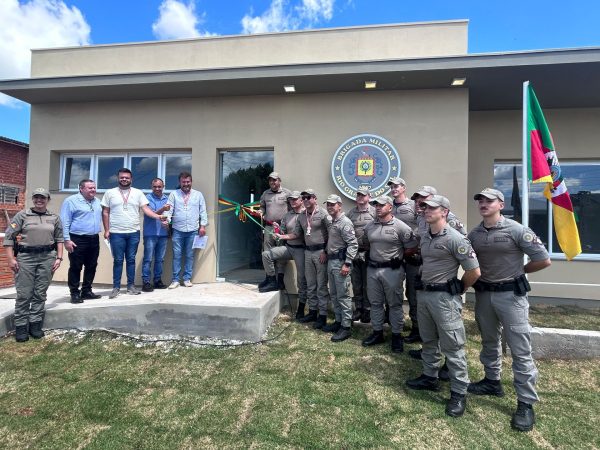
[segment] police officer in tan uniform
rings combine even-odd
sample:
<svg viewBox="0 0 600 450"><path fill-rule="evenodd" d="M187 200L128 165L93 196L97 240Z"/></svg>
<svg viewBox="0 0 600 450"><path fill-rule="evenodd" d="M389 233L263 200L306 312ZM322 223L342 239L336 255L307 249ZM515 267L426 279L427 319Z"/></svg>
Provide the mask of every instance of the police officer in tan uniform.
<svg viewBox="0 0 600 450"><path fill-rule="evenodd" d="M352 302L349 294L350 280L350 273L353 261L357 255L358 245L353 224L342 210L342 201L340 196L331 193L326 200L327 211L331 217L332 222L330 227L327 246L328 264L328 275L330 290L335 316L335 323L322 327L323 331L336 333L330 338L334 342L342 341L351 337L352 312Z"/></svg>
<svg viewBox="0 0 600 450"><path fill-rule="evenodd" d="M43 337L44 333L42 329L46 294L54 272L59 268L63 258L63 227L59 216L47 210L47 205L50 199L50 193L45 188L38 188L33 191L32 200L34 205L31 209L18 212L9 223L3 243L9 268L15 273L15 282L17 293L14 318L16 329L15 338L17 342L23 342L28 340L30 335L36 339ZM16 245L18 235L22 236L20 242ZM15 246L18 251L16 258L13 250Z"/></svg>
<svg viewBox="0 0 600 450"><path fill-rule="evenodd" d="M359 242L359 246L357 254L355 258L352 262L351 277L353 295L353 299L355 310L352 318L353 322L359 320L363 323L370 323L370 304L367 292L367 249L361 246L360 242L364 232L364 228L367 224L375 219L376 215L375 209L370 203L370 193L368 188L362 187L357 190L356 199L356 206L351 209L347 214L348 219L350 219L354 227L356 237Z"/></svg>
<svg viewBox="0 0 600 450"><path fill-rule="evenodd" d="M275 261L295 261L299 304L296 314L296 319L304 318L304 313L306 301L306 282L304 266L304 242L302 238L285 241L284 245L275 246L268 250L263 251L262 255L263 265L270 282L258 290L261 292L267 292L279 290L279 286L275 274ZM292 209L286 213L281 222L280 227L281 234L285 234L294 230L299 217L303 214L305 209L302 200L300 191L293 191L288 196L288 201Z"/></svg>
<svg viewBox="0 0 600 450"><path fill-rule="evenodd" d="M269 250L278 244L274 236L274 225L278 226L286 213L288 212L289 208L287 197L291 192L290 190L282 187L280 175L276 172L271 172L268 177L269 189L265 190L261 196L260 201L260 212L265 225L265 229L263 239L263 251ZM277 264L277 280L280 289L285 289L284 278L285 264ZM267 285L270 281L266 276L264 281L259 284L259 289Z"/></svg>
<svg viewBox="0 0 600 450"><path fill-rule="evenodd" d="M474 286L476 293L475 316L482 338L482 349L480 353L480 360L484 367L485 377L469 387L468 392L477 395L505 396L500 382L502 362L501 345L501 330L504 330L506 341L511 351L514 386L517 396L517 408L511 419L512 427L520 431L530 431L535 423L533 404L539 400L535 387L538 372L532 357L528 316L529 303L527 297L529 286L525 274L542 270L551 264L548 253L540 240L531 229L503 216L501 212L504 207L504 195L496 189L486 188L475 196L483 221L468 234L481 265L481 277ZM529 256L529 262L524 265L524 254Z"/></svg>
<svg viewBox="0 0 600 450"><path fill-rule="evenodd" d="M419 276L421 261L420 255L416 253L409 256L405 255L404 259L406 275L406 297L409 304L409 316L411 320L411 332L404 340L408 343L420 342L420 336L418 327L417 304L415 285ZM394 201L393 206L393 213L395 217L401 220L409 226L416 234L417 228L417 215L414 200L410 199L406 196L406 182L401 177L391 177L388 183L391 195Z"/></svg>
<svg viewBox="0 0 600 450"><path fill-rule="evenodd" d="M328 231L331 224L331 219L326 210L318 206L316 192L312 189L307 189L301 192L305 210L300 216L292 233L276 235L282 240L293 240L302 238L305 245L305 274L307 285L307 299L310 312L298 321L302 323L315 322L312 328L321 329L326 325L329 297L327 274L327 255L326 250L328 238Z"/></svg>
<svg viewBox="0 0 600 450"><path fill-rule="evenodd" d="M390 323L392 331L391 351L398 353L403 351L403 339L401 334L404 323L404 316L402 308L404 275L403 259L405 253L415 252L417 247L417 240L411 228L392 214L393 202L392 198L388 196L382 196L377 198L372 202L376 209L377 219L366 225L362 239L365 246L369 248L368 277L367 289L371 305L371 312L372 334L363 340L362 346L371 346L384 342L383 330L384 318L384 302L388 303L390 311Z"/></svg>
<svg viewBox="0 0 600 450"><path fill-rule="evenodd" d="M446 219L450 206L449 201L443 196L435 195L424 201L426 205L424 216L429 226L428 232L421 236L420 247L423 260L421 285L417 286L419 323L423 347L422 353L423 373L417 378L409 380L405 383L410 389L439 391L438 372L442 364L442 353L446 356L450 379L451 397L446 406L446 414L456 418L464 414L466 403L466 394L469 383L466 354L464 348L466 339L462 316L462 303L461 294L476 281L480 274L478 261L468 240L462 235L447 224ZM466 271L459 281L457 275L459 265Z"/></svg>
<svg viewBox="0 0 600 450"><path fill-rule="evenodd" d="M424 210L421 205L424 200L431 198L432 195L437 195L437 189L431 186L423 186L411 196L411 199L415 201L417 216L417 235L423 234L428 230L428 225L424 217ZM462 235L466 236L467 232L464 225L456 215L455 215L450 211L448 212L447 221L448 225L460 232Z"/></svg>

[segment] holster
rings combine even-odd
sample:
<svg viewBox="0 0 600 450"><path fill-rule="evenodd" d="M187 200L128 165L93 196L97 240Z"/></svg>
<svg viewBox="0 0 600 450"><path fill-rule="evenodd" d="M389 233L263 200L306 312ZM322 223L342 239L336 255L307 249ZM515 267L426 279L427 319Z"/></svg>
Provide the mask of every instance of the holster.
<svg viewBox="0 0 600 450"><path fill-rule="evenodd" d="M452 278L447 281L448 291L451 295L461 295L464 291L464 283L456 277Z"/></svg>
<svg viewBox="0 0 600 450"><path fill-rule="evenodd" d="M530 283L528 281L525 275L525 273L514 279L514 294L519 296L523 296L527 294L531 289Z"/></svg>
<svg viewBox="0 0 600 450"><path fill-rule="evenodd" d="M394 258L390 260L390 267L395 270L398 269L403 266L403 260L402 260L398 258Z"/></svg>

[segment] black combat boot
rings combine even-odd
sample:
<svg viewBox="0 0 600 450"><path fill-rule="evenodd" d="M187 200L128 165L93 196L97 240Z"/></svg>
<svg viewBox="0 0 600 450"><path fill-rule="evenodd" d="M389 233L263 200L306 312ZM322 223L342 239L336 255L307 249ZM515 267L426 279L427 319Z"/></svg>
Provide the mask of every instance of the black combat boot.
<svg viewBox="0 0 600 450"><path fill-rule="evenodd" d="M410 357L414 359L421 360L422 358L422 349L417 349L419 350L409 350L408 353Z"/></svg>
<svg viewBox="0 0 600 450"><path fill-rule="evenodd" d="M267 275L265 275L265 279L257 285L259 289L263 287L268 284L269 280L269 276Z"/></svg>
<svg viewBox="0 0 600 450"><path fill-rule="evenodd" d="M29 334L35 339L39 339L45 336L45 334L43 330L42 329L42 321L37 321L39 322L30 322L29 325Z"/></svg>
<svg viewBox="0 0 600 450"><path fill-rule="evenodd" d="M392 333L391 347L391 351L394 353L402 353L404 349L403 336L399 333Z"/></svg>
<svg viewBox="0 0 600 450"><path fill-rule="evenodd" d="M309 309L309 313L305 315L303 315L305 316L297 321L301 323L306 323L313 322L317 320L318 312L317 310L313 310Z"/></svg>
<svg viewBox="0 0 600 450"><path fill-rule="evenodd" d="M285 290L286 288L284 280L285 273L280 273L278 274L277 275L277 281L279 290Z"/></svg>
<svg viewBox="0 0 600 450"><path fill-rule="evenodd" d="M418 327L414 326L413 327L409 335L404 339L406 343L410 343L409 344L413 343L422 342L419 331Z"/></svg>
<svg viewBox="0 0 600 450"><path fill-rule="evenodd" d="M455 417L459 417L463 415L466 407L466 397L464 394L460 394L453 391L450 391L451 396L446 406L445 412L448 416Z"/></svg>
<svg viewBox="0 0 600 450"><path fill-rule="evenodd" d="M300 302L299 302L295 317L296 320L299 320L305 317L305 307L306 303Z"/></svg>
<svg viewBox="0 0 600 450"><path fill-rule="evenodd" d="M390 324L390 311L388 306L386 304L384 307L384 323L386 324Z"/></svg>
<svg viewBox="0 0 600 450"><path fill-rule="evenodd" d="M440 387L439 382L437 378L431 377L423 374L418 377L414 379L406 380L406 386L412 389L417 390L422 390L439 391Z"/></svg>
<svg viewBox="0 0 600 450"><path fill-rule="evenodd" d="M277 291L279 290L277 279L275 276L268 276L269 280L268 283L258 289L260 293L264 293L268 292Z"/></svg>
<svg viewBox="0 0 600 450"><path fill-rule="evenodd" d="M74 304L76 304L83 303L84 301L81 297L79 291L77 291L70 294L70 302Z"/></svg>
<svg viewBox="0 0 600 450"><path fill-rule="evenodd" d="M371 321L370 310L366 309L363 309L362 311L362 315L360 319L360 322L363 323L370 323Z"/></svg>
<svg viewBox="0 0 600 450"><path fill-rule="evenodd" d="M475 395L487 395L499 397L503 397L505 394L502 386L500 380L492 380L485 377L483 379L475 383L470 384L468 388L468 393Z"/></svg>
<svg viewBox="0 0 600 450"><path fill-rule="evenodd" d="M527 432L532 430L534 426L535 422L535 414L533 409L533 405L520 401L518 401L517 409L512 417L511 424L512 428L523 432Z"/></svg>
<svg viewBox="0 0 600 450"><path fill-rule="evenodd" d="M16 326L15 333L15 338L16 342L25 342L29 340L28 328L27 325L23 325L25 326Z"/></svg>
<svg viewBox="0 0 600 450"><path fill-rule="evenodd" d="M442 367L439 369L438 376L440 380L445 382L450 381L449 368L448 370L447 362L445 361Z"/></svg>
<svg viewBox="0 0 600 450"><path fill-rule="evenodd" d="M353 311L352 320L353 321L359 321L361 318L363 313L363 309L358 307Z"/></svg>
<svg viewBox="0 0 600 450"><path fill-rule="evenodd" d="M371 335L370 335L362 341L362 346L366 347L382 343L385 341L383 333L383 329L378 331L373 331Z"/></svg>
<svg viewBox="0 0 600 450"><path fill-rule="evenodd" d="M326 325L327 321L327 316L325 315L318 315L318 316L313 326L314 329L321 329Z"/></svg>
<svg viewBox="0 0 600 450"><path fill-rule="evenodd" d="M340 342L345 340L351 337L351 328L349 327L340 327L338 331L331 337L331 341L334 342Z"/></svg>
<svg viewBox="0 0 600 450"><path fill-rule="evenodd" d="M341 322L337 322L336 320L336 322L326 325L322 328L322 331L327 332L337 333L341 327Z"/></svg>

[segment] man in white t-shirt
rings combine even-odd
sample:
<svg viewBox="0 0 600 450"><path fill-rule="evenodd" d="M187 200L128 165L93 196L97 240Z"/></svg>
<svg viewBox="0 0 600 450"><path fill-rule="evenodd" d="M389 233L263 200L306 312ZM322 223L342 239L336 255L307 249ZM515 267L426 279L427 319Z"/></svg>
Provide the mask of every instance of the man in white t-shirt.
<svg viewBox="0 0 600 450"><path fill-rule="evenodd" d="M110 245L113 258L113 289L109 297L111 299L116 298L120 292L123 261L126 260L127 288L127 294L138 295L142 292L134 286L135 275L135 260L140 237L140 210L153 219L162 219L162 217L151 210L148 205L148 200L141 190L131 187L132 179L132 172L126 168L122 168L117 172L118 186L105 192L101 204L103 209L102 218L104 229L104 238L110 240Z"/></svg>

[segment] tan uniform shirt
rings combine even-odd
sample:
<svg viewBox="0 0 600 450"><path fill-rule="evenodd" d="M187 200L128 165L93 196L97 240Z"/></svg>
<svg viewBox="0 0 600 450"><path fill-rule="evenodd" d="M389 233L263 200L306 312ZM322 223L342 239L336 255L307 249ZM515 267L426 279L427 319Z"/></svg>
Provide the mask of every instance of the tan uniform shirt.
<svg viewBox="0 0 600 450"><path fill-rule="evenodd" d="M27 247L47 246L52 244L64 242L62 222L57 214L47 211L43 214L36 213L29 209L18 212L13 218L9 224L6 231L3 246L8 247L13 246L17 236L21 235L20 245Z"/></svg>
<svg viewBox="0 0 600 450"><path fill-rule="evenodd" d="M424 283L444 283L450 279L456 277L459 265L465 270L470 270L479 267L479 263L469 240L448 224L436 235L432 235L428 232L421 236L420 246L421 254L423 261L421 278Z"/></svg>
<svg viewBox="0 0 600 450"><path fill-rule="evenodd" d="M364 233L364 228L368 223L373 221L376 217L376 213L375 209L372 205L368 205L367 209L364 211L359 211L357 207L352 208L347 214L347 218L350 219L354 227L355 235L360 244L360 242ZM359 251L363 251L365 250L359 243Z"/></svg>
<svg viewBox="0 0 600 450"><path fill-rule="evenodd" d="M351 264L353 259L355 258L358 250L358 245L353 224L349 218L342 212L338 218L332 221L332 223L329 229L329 234L327 246L327 251L328 255L333 255L345 249L346 250L345 263Z"/></svg>
<svg viewBox="0 0 600 450"><path fill-rule="evenodd" d="M404 249L417 247L417 242L416 237L410 227L400 220L394 217L390 221L383 223L378 220L376 220L366 225L364 232L363 240L364 244L370 248L369 256L371 260L379 263L388 262L393 258L403 259L404 255Z"/></svg>
<svg viewBox="0 0 600 450"><path fill-rule="evenodd" d="M414 231L417 229L417 215L415 211L415 201L408 199L401 203L396 203L394 200L392 213L395 217L401 220L406 224Z"/></svg>
<svg viewBox="0 0 600 450"><path fill-rule="evenodd" d="M465 237L467 232L462 222L449 210L447 218L447 224L456 230ZM426 234L429 230L429 226L426 221L423 215L419 214L417 217L417 230L416 232L419 237Z"/></svg>
<svg viewBox="0 0 600 450"><path fill-rule="evenodd" d="M263 214L264 219L269 222L280 222L289 209L287 201L287 197L291 193L288 189L281 187L277 192L273 192L270 188L263 192L260 199L260 208Z"/></svg>
<svg viewBox="0 0 600 450"><path fill-rule="evenodd" d="M515 221L502 216L494 228L484 228L483 221L468 234L481 265L481 281L492 283L512 280L524 273L524 254L528 255L532 261L541 261L549 258L548 252L541 241L531 229L522 225Z"/></svg>
<svg viewBox="0 0 600 450"><path fill-rule="evenodd" d="M300 216L297 222L293 233L299 236L303 236L304 242L307 246L312 246L322 244L326 244L328 239L328 231L331 224L331 218L323 207L315 207L312 214L309 213L305 210Z"/></svg>
<svg viewBox="0 0 600 450"><path fill-rule="evenodd" d="M303 208L298 214L293 210L287 212L283 218L280 225L281 234L291 233L294 231L299 218L304 212ZM292 240L285 241L291 245L304 245L304 240L300 237Z"/></svg>

